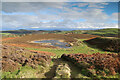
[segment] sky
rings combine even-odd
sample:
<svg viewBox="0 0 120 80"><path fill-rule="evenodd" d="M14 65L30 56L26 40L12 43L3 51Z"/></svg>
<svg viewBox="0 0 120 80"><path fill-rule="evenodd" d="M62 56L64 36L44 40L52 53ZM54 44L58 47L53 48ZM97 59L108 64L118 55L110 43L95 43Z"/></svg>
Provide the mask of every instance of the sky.
<svg viewBox="0 0 120 80"><path fill-rule="evenodd" d="M107 28L118 28L118 3L116 2L2 2L2 30L15 30L19 29L38 30L73 30L86 29L90 29Z"/></svg>

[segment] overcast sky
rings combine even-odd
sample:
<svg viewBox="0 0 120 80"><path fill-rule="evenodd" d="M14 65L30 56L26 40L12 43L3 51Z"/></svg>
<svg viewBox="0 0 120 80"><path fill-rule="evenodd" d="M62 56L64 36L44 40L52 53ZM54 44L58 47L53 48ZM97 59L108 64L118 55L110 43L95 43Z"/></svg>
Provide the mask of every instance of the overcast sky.
<svg viewBox="0 0 120 80"><path fill-rule="evenodd" d="M69 29L67 30L75 29L92 28L92 29L101 28L117 28L118 26L118 3L116 2L98 2L100 3L92 2L3 2L2 5L2 26L3 30L7 30L22 29L32 29L36 30L45 29Z"/></svg>

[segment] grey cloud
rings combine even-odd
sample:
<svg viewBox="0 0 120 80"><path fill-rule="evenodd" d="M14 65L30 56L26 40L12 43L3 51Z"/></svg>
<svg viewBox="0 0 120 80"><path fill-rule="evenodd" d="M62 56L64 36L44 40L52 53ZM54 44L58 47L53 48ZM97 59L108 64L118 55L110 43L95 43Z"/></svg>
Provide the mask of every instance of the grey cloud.
<svg viewBox="0 0 120 80"><path fill-rule="evenodd" d="M48 8L60 8L64 5L66 4L61 2L60 3L52 2L9 2L11 3L7 2L3 2L2 5L2 11L10 13L15 12L34 12L42 10Z"/></svg>
<svg viewBox="0 0 120 80"><path fill-rule="evenodd" d="M4 27L7 28L12 29L16 29L17 26L17 29L26 28L26 29L30 29L32 27L40 27L37 29L43 29L52 28L56 29L59 28L57 29L62 28L66 28L70 29L70 28L74 29L85 28L108 28L106 27L112 28L117 26L117 24L109 23L97 23L93 22L95 23L81 22L75 22L71 20L66 19L66 20L61 21L57 22L55 20L47 22L38 21L39 19L38 18L36 19L31 20L33 19L28 19L33 17L34 19L34 16L30 16L32 17L28 16L26 17L25 15L23 19L22 17L22 21L20 18L20 20L18 19L22 16L14 16L13 20L11 20L11 16L4 16L3 23L3 29ZM18 18L15 18L16 17ZM8 25L10 26L7 26Z"/></svg>
<svg viewBox="0 0 120 80"><path fill-rule="evenodd" d="M117 13L114 13L110 16L103 12L103 9L98 8L99 6L93 6L97 8L91 8L84 10L83 10L80 8L79 8L73 9L68 7L64 7L65 5L69 6L68 3L52 3L48 2L48 3L16 3L3 3L3 11L10 13L17 12L35 12L36 15L3 15L3 24L2 26L6 28L16 28L14 27L25 28L35 27L44 28L76 28L86 28L107 27L116 27L116 24L108 24L105 22L109 22L111 20L116 20L117 16ZM41 14L43 13L39 11L41 10L42 11L50 7L54 9L52 10L49 11L57 13L59 14L55 14L57 15L52 14L46 15L48 14ZM79 22L75 22L72 20L78 20L80 19L84 19L87 21ZM55 10L55 8L62 10L62 11L64 11L59 13ZM101 3L99 4L106 5L107 5L107 3ZM88 3L83 5L82 6L88 5ZM62 21L55 21L57 20L64 20ZM77 10L79 9L79 11Z"/></svg>
<svg viewBox="0 0 120 80"><path fill-rule="evenodd" d="M109 21L109 16L105 13L104 13L102 9L91 8L91 9L82 10L79 12L75 10L71 9L67 9L67 13L60 13L61 16L64 16L65 20L66 18L72 20L82 19L86 19L88 23L89 22L95 22L100 23L101 22L105 22Z"/></svg>

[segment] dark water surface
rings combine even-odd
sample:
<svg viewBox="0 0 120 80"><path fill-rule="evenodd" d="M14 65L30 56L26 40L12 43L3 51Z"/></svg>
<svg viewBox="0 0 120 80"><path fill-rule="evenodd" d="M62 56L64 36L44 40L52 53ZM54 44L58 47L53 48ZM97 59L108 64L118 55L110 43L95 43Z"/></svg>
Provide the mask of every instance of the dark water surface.
<svg viewBox="0 0 120 80"><path fill-rule="evenodd" d="M70 48L70 44L69 44L65 42L61 42L58 40L43 40L41 41L34 41L34 43L52 43L49 45L51 45L62 48Z"/></svg>

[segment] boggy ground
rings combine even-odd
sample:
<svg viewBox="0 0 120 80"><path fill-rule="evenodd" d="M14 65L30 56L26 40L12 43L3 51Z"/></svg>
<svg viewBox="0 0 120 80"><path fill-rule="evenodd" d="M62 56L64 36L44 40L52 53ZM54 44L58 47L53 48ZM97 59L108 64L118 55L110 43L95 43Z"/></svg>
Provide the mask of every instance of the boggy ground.
<svg viewBox="0 0 120 80"><path fill-rule="evenodd" d="M22 47L20 46L24 47L28 47L26 46L30 47L41 48L39 47L52 48L57 48L53 46L46 46L35 43L29 43L32 41L39 40L48 39L63 40L66 42L70 43L78 41L74 38L81 39L87 39L91 38L98 37L98 36L86 34L28 34L22 37L12 39L6 40L4 40L3 44L15 46L19 46Z"/></svg>

